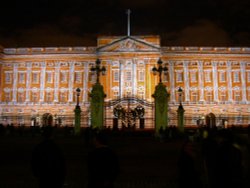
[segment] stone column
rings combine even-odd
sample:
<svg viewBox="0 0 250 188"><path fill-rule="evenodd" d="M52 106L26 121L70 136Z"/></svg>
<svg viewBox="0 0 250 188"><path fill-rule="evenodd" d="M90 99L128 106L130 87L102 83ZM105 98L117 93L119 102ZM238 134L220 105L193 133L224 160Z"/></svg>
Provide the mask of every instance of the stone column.
<svg viewBox="0 0 250 188"><path fill-rule="evenodd" d="M176 101L175 94L175 85L174 70L174 63L173 61L169 61L169 73L170 89L170 98L171 102L175 103L174 102Z"/></svg>
<svg viewBox="0 0 250 188"><path fill-rule="evenodd" d="M75 71L74 67L75 63L73 62L68 63L70 64L69 79L68 88L69 92L68 97L68 102L73 102L73 91L74 77L74 69Z"/></svg>
<svg viewBox="0 0 250 188"><path fill-rule="evenodd" d="M231 63L229 60L227 63L227 76L228 80L227 78L228 92L228 101L232 102L232 74L231 76L232 71L231 67Z"/></svg>
<svg viewBox="0 0 250 188"><path fill-rule="evenodd" d="M218 83L217 68L217 62L212 62L213 77L213 85L214 97L214 101L217 102L218 102Z"/></svg>
<svg viewBox="0 0 250 188"><path fill-rule="evenodd" d="M18 64L16 63L14 63L13 78L13 84L12 93L13 97L12 95L12 101L15 102L17 101L17 87L18 73Z"/></svg>
<svg viewBox="0 0 250 188"><path fill-rule="evenodd" d="M200 97L200 101L203 102L204 100L204 78L203 73L204 75L203 70L203 63L204 62L200 61L198 63L198 77L199 83Z"/></svg>
<svg viewBox="0 0 250 188"><path fill-rule="evenodd" d="M40 102L44 102L44 96L45 82L46 65L46 62L42 62L41 65L41 69L40 84Z"/></svg>
<svg viewBox="0 0 250 188"><path fill-rule="evenodd" d="M58 102L59 101L58 98L59 84L60 69L60 62L56 62L55 65L55 73L54 88L54 102Z"/></svg>
<svg viewBox="0 0 250 188"><path fill-rule="evenodd" d="M246 102L247 101L246 94L246 63L244 62L240 62L241 76L242 90L242 102Z"/></svg>
<svg viewBox="0 0 250 188"><path fill-rule="evenodd" d="M86 102L87 102L88 98L88 85L89 71L89 64L88 62L84 62L84 74L83 89L83 101Z"/></svg>
<svg viewBox="0 0 250 188"><path fill-rule="evenodd" d="M133 74L132 77L132 94L134 97L137 93L137 66L136 61L133 61L132 74Z"/></svg>
<svg viewBox="0 0 250 188"><path fill-rule="evenodd" d="M189 86L190 85L189 82L189 71L188 66L189 62L188 61L184 61L183 63L184 67L184 81L185 89L184 87L185 91L184 93L185 95L185 101L190 101Z"/></svg>
<svg viewBox="0 0 250 188"><path fill-rule="evenodd" d="M124 83L124 66L122 61L120 59L120 63L119 61L120 65L119 69L120 75L119 90L120 97L123 97L123 93Z"/></svg>
<svg viewBox="0 0 250 188"><path fill-rule="evenodd" d="M31 82L30 84L31 80L31 73L32 63L28 63L26 64L27 68L26 81L26 97L25 101L28 102L30 101L30 86Z"/></svg>

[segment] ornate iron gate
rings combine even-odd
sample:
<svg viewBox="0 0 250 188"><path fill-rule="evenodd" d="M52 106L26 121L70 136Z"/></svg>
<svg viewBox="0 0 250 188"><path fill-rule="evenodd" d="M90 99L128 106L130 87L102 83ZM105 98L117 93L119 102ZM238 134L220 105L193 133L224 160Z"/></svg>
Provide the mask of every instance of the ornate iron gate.
<svg viewBox="0 0 250 188"><path fill-rule="evenodd" d="M105 126L107 127L114 128L143 129L150 129L154 128L154 103L141 99L134 97L123 97L125 98L120 98L118 99L105 102L105 112L104 110L105 116L104 120L105 122Z"/></svg>

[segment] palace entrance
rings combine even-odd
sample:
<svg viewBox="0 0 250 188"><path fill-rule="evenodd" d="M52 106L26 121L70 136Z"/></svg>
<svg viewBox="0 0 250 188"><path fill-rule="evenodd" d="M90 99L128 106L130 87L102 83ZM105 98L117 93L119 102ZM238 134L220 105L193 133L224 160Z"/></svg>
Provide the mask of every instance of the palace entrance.
<svg viewBox="0 0 250 188"><path fill-rule="evenodd" d="M105 103L105 125L106 127L110 127L116 129L120 128L119 129L123 128L128 129L153 129L154 127L154 103L149 102L145 100L134 97L125 97L118 99L109 101Z"/></svg>
<svg viewBox="0 0 250 188"><path fill-rule="evenodd" d="M208 113L210 114L207 114L205 118L206 122L206 126L209 126L207 127L212 128L216 126L216 116L212 113Z"/></svg>
<svg viewBox="0 0 250 188"><path fill-rule="evenodd" d="M48 113L44 113L46 114L43 114L42 119L42 125L45 126L52 126L53 122L53 118L52 114Z"/></svg>

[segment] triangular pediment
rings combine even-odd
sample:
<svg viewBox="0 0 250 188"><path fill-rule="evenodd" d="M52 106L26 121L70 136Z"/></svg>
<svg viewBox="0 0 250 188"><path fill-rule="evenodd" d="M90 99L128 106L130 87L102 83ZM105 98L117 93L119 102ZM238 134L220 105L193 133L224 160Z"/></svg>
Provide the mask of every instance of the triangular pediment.
<svg viewBox="0 0 250 188"><path fill-rule="evenodd" d="M158 52L160 48L157 46L148 42L137 38L131 37L127 36L129 37L124 37L120 39L113 41L112 42L98 48L97 50L100 52Z"/></svg>

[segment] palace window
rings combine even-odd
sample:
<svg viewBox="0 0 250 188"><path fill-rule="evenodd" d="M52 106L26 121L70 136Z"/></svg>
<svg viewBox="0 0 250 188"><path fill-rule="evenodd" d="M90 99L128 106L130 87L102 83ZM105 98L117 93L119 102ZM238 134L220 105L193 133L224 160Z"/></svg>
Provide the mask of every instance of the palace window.
<svg viewBox="0 0 250 188"><path fill-rule="evenodd" d="M239 73L239 71L235 71L234 73L233 71L233 82L237 83L240 82Z"/></svg>
<svg viewBox="0 0 250 188"><path fill-rule="evenodd" d="M247 93L247 100L250 101L250 90L248 88ZM249 117L250 117L250 116L249 115Z"/></svg>
<svg viewBox="0 0 250 188"><path fill-rule="evenodd" d="M196 91L192 91L191 94L191 102L197 102L198 100L198 92Z"/></svg>
<svg viewBox="0 0 250 188"><path fill-rule="evenodd" d="M11 100L11 93L9 92L5 92L5 102L10 102Z"/></svg>
<svg viewBox="0 0 250 188"><path fill-rule="evenodd" d="M221 102L225 102L227 100L226 95L226 91L222 90L224 91L220 91L219 94L219 99Z"/></svg>
<svg viewBox="0 0 250 188"><path fill-rule="evenodd" d="M241 97L240 92L239 90L234 90L234 101L238 101L237 102L241 101Z"/></svg>
<svg viewBox="0 0 250 188"><path fill-rule="evenodd" d="M119 95L119 90L114 90L113 92L113 96L116 97L120 96Z"/></svg>
<svg viewBox="0 0 250 188"><path fill-rule="evenodd" d="M32 74L32 82L35 83L39 83L39 73L35 72L33 73Z"/></svg>
<svg viewBox="0 0 250 188"><path fill-rule="evenodd" d="M137 81L144 82L145 78L145 72L146 71L142 70L140 71L139 72L139 80ZM164 81L165 81L165 80L164 79Z"/></svg>
<svg viewBox="0 0 250 188"><path fill-rule="evenodd" d="M196 72L192 72L194 71L190 72L191 82L192 83L198 82L197 81L197 76Z"/></svg>
<svg viewBox="0 0 250 188"><path fill-rule="evenodd" d="M19 92L18 95L18 102L24 102L24 93L23 92Z"/></svg>
<svg viewBox="0 0 250 188"><path fill-rule="evenodd" d="M5 83L7 84L12 82L12 73L8 72L5 72Z"/></svg>
<svg viewBox="0 0 250 188"><path fill-rule="evenodd" d="M225 72L224 71L220 71L222 72L219 72L219 81L222 82L226 82Z"/></svg>
<svg viewBox="0 0 250 188"><path fill-rule="evenodd" d="M91 83L95 83L97 78L97 75L96 74L92 74L91 72L90 77L90 81Z"/></svg>
<svg viewBox="0 0 250 188"><path fill-rule="evenodd" d="M126 71L126 78L125 76L126 81L131 81L132 79L132 75L131 71Z"/></svg>
<svg viewBox="0 0 250 188"><path fill-rule="evenodd" d="M66 102L67 98L66 96L66 92L61 92L60 95L60 102Z"/></svg>
<svg viewBox="0 0 250 188"><path fill-rule="evenodd" d="M210 71L206 71L205 74L205 82L211 82L211 72Z"/></svg>
<svg viewBox="0 0 250 188"><path fill-rule="evenodd" d="M46 95L46 102L52 102L52 94L49 92L47 92Z"/></svg>
<svg viewBox="0 0 250 188"><path fill-rule="evenodd" d="M181 72L177 72L176 75L176 81L179 82L183 82L183 73Z"/></svg>
<svg viewBox="0 0 250 188"><path fill-rule="evenodd" d="M163 79L162 77L163 82L168 82L168 74L163 74Z"/></svg>
<svg viewBox="0 0 250 188"><path fill-rule="evenodd" d="M19 79L18 77L19 83L25 83L25 73L24 72L20 72L19 75Z"/></svg>
<svg viewBox="0 0 250 188"><path fill-rule="evenodd" d="M47 80L46 78L47 82L48 83L52 83L53 81L52 72L47 72Z"/></svg>
<svg viewBox="0 0 250 188"><path fill-rule="evenodd" d="M119 82L119 70L113 70L113 81L115 82Z"/></svg>
<svg viewBox="0 0 250 188"><path fill-rule="evenodd" d="M81 83L82 81L82 72L75 72L75 82L77 83Z"/></svg>
<svg viewBox="0 0 250 188"><path fill-rule="evenodd" d="M67 76L67 72L61 72L60 77L61 82L63 83L67 83L67 78L68 80Z"/></svg>
<svg viewBox="0 0 250 188"><path fill-rule="evenodd" d="M248 71L247 74L247 82L249 82L250 84L250 71Z"/></svg>
<svg viewBox="0 0 250 188"><path fill-rule="evenodd" d="M212 102L213 100L212 95L213 97L212 92L213 91L207 91L205 96L205 100L208 102Z"/></svg>
<svg viewBox="0 0 250 188"><path fill-rule="evenodd" d="M38 92L32 92L31 99L32 102L38 102Z"/></svg>

